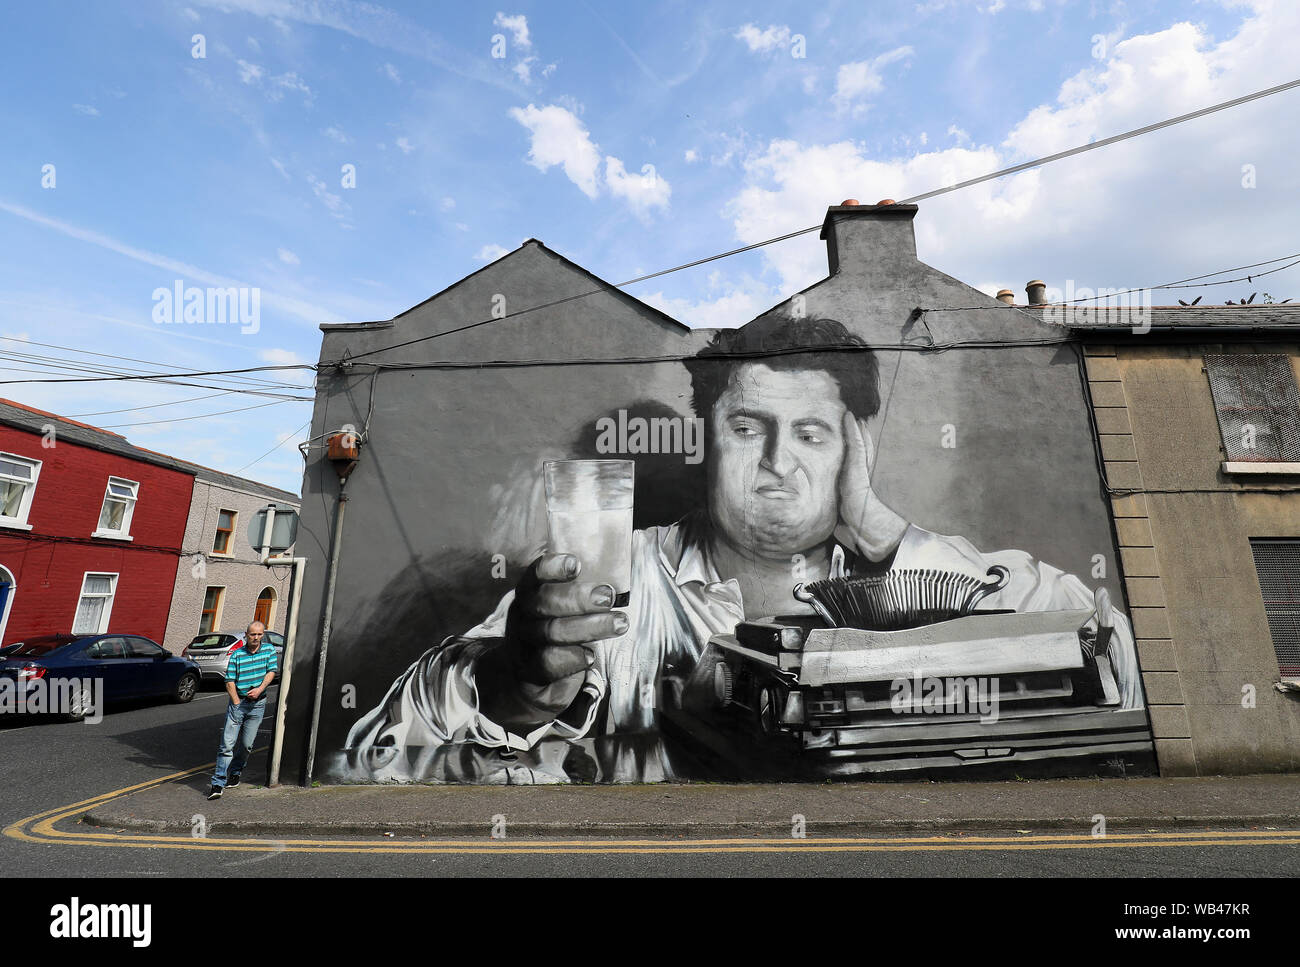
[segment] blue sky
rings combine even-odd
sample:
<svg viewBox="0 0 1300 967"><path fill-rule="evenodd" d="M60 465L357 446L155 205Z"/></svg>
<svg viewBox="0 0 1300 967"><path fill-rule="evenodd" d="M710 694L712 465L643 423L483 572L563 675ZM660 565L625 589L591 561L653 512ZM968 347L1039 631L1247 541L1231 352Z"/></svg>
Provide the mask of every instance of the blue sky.
<svg viewBox="0 0 1300 967"><path fill-rule="evenodd" d="M820 222L829 203L910 195L1292 79L1300 5L1279 2L1129 3L994 0L879 3L359 3L346 0L189 0L185 2L59 2L8 7L0 43L0 112L6 134L0 176L0 350L72 357L78 349L201 370L317 360L320 322L391 318L532 236L613 282ZM1165 281L1300 251L1294 230L1298 91L923 205L916 223L920 258L989 293L1039 277L1056 286L1124 287ZM10 383L0 395L120 431L134 442L297 492L308 404L176 386ZM825 274L825 250L814 235L637 286L629 291L693 325L737 325ZM193 286L257 286L262 308L256 333L225 324L157 324L153 292L180 279ZM1299 297L1296 271L1195 293L1212 303L1258 291ZM53 376L11 359L3 381ZM302 372L259 378L307 387ZM355 187L343 186L343 165L355 166ZM207 415L273 401L255 411Z"/></svg>

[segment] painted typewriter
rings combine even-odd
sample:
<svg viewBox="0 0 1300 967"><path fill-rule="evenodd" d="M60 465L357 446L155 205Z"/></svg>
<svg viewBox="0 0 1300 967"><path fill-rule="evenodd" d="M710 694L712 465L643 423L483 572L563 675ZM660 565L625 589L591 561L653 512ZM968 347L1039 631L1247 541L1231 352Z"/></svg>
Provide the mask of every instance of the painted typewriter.
<svg viewBox="0 0 1300 967"><path fill-rule="evenodd" d="M1048 612L985 611L975 605L1007 584L1008 570L994 566L984 579L933 570L901 570L870 577L840 577L798 586L794 593L817 613L741 622L732 634L714 636L690 675L669 687L664 726L712 772L767 778L810 778L870 774L909 775L958 770L965 774L1091 771L1104 763L1145 771L1151 768L1152 746L1145 708L1123 709L1109 654L1115 619L1106 590L1097 590L1092 609Z"/></svg>

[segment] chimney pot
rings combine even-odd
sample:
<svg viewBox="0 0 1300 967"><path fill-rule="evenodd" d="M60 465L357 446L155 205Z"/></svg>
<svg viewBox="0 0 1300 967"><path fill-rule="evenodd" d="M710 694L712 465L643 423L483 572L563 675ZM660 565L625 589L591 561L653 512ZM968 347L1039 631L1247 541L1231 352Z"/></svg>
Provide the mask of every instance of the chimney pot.
<svg viewBox="0 0 1300 967"><path fill-rule="evenodd" d="M1026 292L1028 296L1028 303L1031 305L1041 305L1046 303L1046 284L1040 280L1032 280L1026 284Z"/></svg>
<svg viewBox="0 0 1300 967"><path fill-rule="evenodd" d="M841 207L855 207L860 205L859 199L854 198L850 198L842 201L841 203Z"/></svg>
<svg viewBox="0 0 1300 967"><path fill-rule="evenodd" d="M1011 289L1000 289L996 297L998 301L1008 305L1014 305L1014 293Z"/></svg>
<svg viewBox="0 0 1300 967"><path fill-rule="evenodd" d="M890 198L886 198L878 201L876 206L888 206L895 205L896 201Z"/></svg>

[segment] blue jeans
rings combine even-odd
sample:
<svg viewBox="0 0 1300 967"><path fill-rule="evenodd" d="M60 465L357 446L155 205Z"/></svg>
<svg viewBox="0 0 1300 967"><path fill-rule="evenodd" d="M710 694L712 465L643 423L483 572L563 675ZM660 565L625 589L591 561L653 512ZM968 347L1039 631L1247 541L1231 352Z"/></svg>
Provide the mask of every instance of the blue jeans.
<svg viewBox="0 0 1300 967"><path fill-rule="evenodd" d="M216 761L216 767L212 780L212 786L224 788L227 782L227 776L241 774L254 744L259 726L266 708L266 697L264 693L261 698L254 700L244 698L239 705L229 702L221 741Z"/></svg>

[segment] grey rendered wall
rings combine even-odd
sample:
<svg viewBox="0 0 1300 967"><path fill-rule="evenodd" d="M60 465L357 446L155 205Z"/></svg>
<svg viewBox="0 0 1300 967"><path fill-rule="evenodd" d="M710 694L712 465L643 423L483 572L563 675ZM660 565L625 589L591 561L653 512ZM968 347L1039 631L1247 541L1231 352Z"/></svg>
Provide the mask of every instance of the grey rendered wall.
<svg viewBox="0 0 1300 967"><path fill-rule="evenodd" d="M365 361L319 374L312 437L348 424L370 427L360 463L350 480L318 749L338 748L358 715L376 705L395 676L426 649L482 620L531 558L526 529L503 513L548 456L590 456L594 419L623 409L689 415L689 380L680 362L636 363L650 356L694 354L713 333L690 331L634 300L609 292L393 351L384 362L468 364L463 368L388 370L374 378ZM1087 416L1079 354L1051 328L915 260L910 215L884 224L833 208L829 222L833 275L804 293L798 313L833 317L875 345L908 347L880 352L882 388L889 405L871 423L879 448L876 489L902 515L933 532L964 535L982 549L1019 548L1087 579L1103 561L1104 582L1123 603L1114 542ZM532 241L388 324L325 331L320 360L334 361L489 318L494 295L504 295L510 312L593 289L599 281ZM299 553L310 557L285 743L285 781L302 774L327 565L339 483L320 449L313 449L305 475ZM684 474L679 456L672 467L638 459L637 526L670 522L700 502L702 477ZM629 359L602 365L524 365L585 359ZM499 552L509 561L505 578L492 577L492 559ZM956 446L942 445L950 427Z"/></svg>

